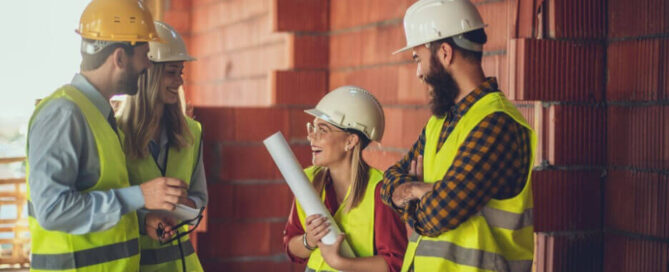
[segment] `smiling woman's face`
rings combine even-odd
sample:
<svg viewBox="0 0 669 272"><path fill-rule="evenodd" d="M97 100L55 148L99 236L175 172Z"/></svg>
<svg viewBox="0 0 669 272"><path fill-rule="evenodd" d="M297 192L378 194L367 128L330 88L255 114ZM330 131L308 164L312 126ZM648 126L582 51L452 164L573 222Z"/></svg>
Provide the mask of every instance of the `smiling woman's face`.
<svg viewBox="0 0 669 272"><path fill-rule="evenodd" d="M183 83L183 79L182 77L184 65L182 60L177 62L170 62L166 64L164 69L160 83L160 101L166 104L174 104L178 102L178 98L179 96L178 92L179 88Z"/></svg>
<svg viewBox="0 0 669 272"><path fill-rule="evenodd" d="M340 129L319 118L315 118L308 133L308 139L310 142L312 154L312 164L315 166L328 167L328 166L345 159L346 155L345 147L346 145L346 140L349 134L343 130Z"/></svg>

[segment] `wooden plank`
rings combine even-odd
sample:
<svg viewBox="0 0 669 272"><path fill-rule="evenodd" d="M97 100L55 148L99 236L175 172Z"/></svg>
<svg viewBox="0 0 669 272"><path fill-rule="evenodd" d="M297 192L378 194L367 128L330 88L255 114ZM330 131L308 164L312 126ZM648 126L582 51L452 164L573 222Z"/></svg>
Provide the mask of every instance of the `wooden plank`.
<svg viewBox="0 0 669 272"><path fill-rule="evenodd" d="M0 233L5 232L9 233L10 232L14 233L15 232L24 232L29 231L29 227L28 226L24 226L16 225L17 226L0 227Z"/></svg>
<svg viewBox="0 0 669 272"><path fill-rule="evenodd" d="M24 265L29 263L28 259L25 257L21 257L17 258L0 258L0 264L4 264L2 265L8 264L13 265L15 264ZM29 271L27 270L8 270L11 271Z"/></svg>
<svg viewBox="0 0 669 272"><path fill-rule="evenodd" d="M0 264L26 264L29 262L27 258L25 257L19 257L17 258L0 258Z"/></svg>
<svg viewBox="0 0 669 272"><path fill-rule="evenodd" d="M13 238L11 239L0 239L0 244L13 244L17 243L18 244L29 243L31 239L27 238Z"/></svg>
<svg viewBox="0 0 669 272"><path fill-rule="evenodd" d="M5 164L17 162L24 161L25 159L25 157L2 157L4 158L0 158L0 164Z"/></svg>
<svg viewBox="0 0 669 272"><path fill-rule="evenodd" d="M25 204L25 201L20 202L16 201L4 201L0 200L0 206L5 205L14 205L21 206Z"/></svg>
<svg viewBox="0 0 669 272"><path fill-rule="evenodd" d="M16 178L0 179L0 185L5 184L20 184L25 183L25 177L23 178Z"/></svg>
<svg viewBox="0 0 669 272"><path fill-rule="evenodd" d="M24 192L8 191L0 191L0 198L6 197L19 198L23 198L24 196Z"/></svg>

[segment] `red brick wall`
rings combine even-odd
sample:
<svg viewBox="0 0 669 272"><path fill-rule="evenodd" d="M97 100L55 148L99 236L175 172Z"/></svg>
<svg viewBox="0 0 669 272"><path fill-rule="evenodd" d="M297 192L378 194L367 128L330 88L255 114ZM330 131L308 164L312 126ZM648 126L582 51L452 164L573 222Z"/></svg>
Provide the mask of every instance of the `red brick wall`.
<svg viewBox="0 0 669 272"><path fill-rule="evenodd" d="M516 103L539 136L534 180L537 271L666 271L669 253L667 212L669 145L663 136L668 128L665 92L669 90L669 3L662 0L475 0L488 26L489 43L485 46L483 66L487 76L496 76L504 93ZM310 119L302 110L315 104L325 92L345 84L356 84L373 92L384 106L387 121L384 141L365 150L365 159L382 170L399 159L412 145L429 116L425 87L415 76L415 67L408 54L390 55L404 44L402 16L414 0L167 0L165 18L187 37L189 49L199 60L187 65L186 91L189 102L196 107L195 117L203 123L205 132L205 159L210 191L207 232L197 235L198 252L207 271L301 271L303 266L290 264L281 249L281 233L290 206L291 194L260 141L279 129L289 140L303 165L308 165L310 157L303 124Z"/></svg>
<svg viewBox="0 0 669 272"><path fill-rule="evenodd" d="M604 247L604 267L606 271L669 271L669 219L668 212L669 180L667 174L669 167L669 122L669 108L667 104L669 83L669 2L661 0L642 0L638 1L608 0L608 33L606 97L608 104L607 149L608 177L604 186L604 225L606 232Z"/></svg>
<svg viewBox="0 0 669 272"><path fill-rule="evenodd" d="M194 115L204 126L204 157L210 196L206 231L197 234L197 251L206 271L303 271L303 267L289 262L282 249L282 232L290 207L292 195L263 145L261 140L280 130L289 141L301 163L306 166L311 159L306 137L305 123L310 119L302 111L315 103L327 92L328 37L317 33L327 31L328 6L326 1L222 0L172 0L166 2L165 20L174 25L186 37L189 50L198 60L185 66L185 89L188 102L195 107Z"/></svg>

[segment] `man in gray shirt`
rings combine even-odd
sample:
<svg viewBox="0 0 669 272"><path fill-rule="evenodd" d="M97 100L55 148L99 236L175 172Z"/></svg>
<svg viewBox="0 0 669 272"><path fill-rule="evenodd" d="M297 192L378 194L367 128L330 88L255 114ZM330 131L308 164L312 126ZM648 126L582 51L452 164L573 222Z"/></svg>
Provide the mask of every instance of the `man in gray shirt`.
<svg viewBox="0 0 669 272"><path fill-rule="evenodd" d="M187 197L185 182L174 178L160 177L138 186L130 186L115 121L109 99L116 94L134 95L137 91L137 79L150 65L147 55L149 48L147 42L159 40L150 13L137 0L93 0L82 15L79 31L82 36L81 52L82 56L81 72L75 75L70 84L64 86L40 103L33 114L29 127L27 152L30 229L32 237L32 265L33 269L64 270L95 266L106 271L136 271L139 266L138 231L136 210L140 208L173 210L181 197Z"/></svg>

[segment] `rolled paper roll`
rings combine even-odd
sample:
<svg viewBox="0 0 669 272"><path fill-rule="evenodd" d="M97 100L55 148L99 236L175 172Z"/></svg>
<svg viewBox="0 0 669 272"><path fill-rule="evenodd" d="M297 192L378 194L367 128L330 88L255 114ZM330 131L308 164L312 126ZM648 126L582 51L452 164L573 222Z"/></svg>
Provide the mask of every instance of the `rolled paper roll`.
<svg viewBox="0 0 669 272"><path fill-rule="evenodd" d="M324 236L321 240L324 244L330 245L335 243L337 236L342 233L338 226L322 202L314 188L305 175L302 168L280 131L262 141L296 198L299 202L307 216L318 214L327 218L330 224L329 228L330 232ZM351 258L355 256L354 252L345 239L340 248L340 255Z"/></svg>

